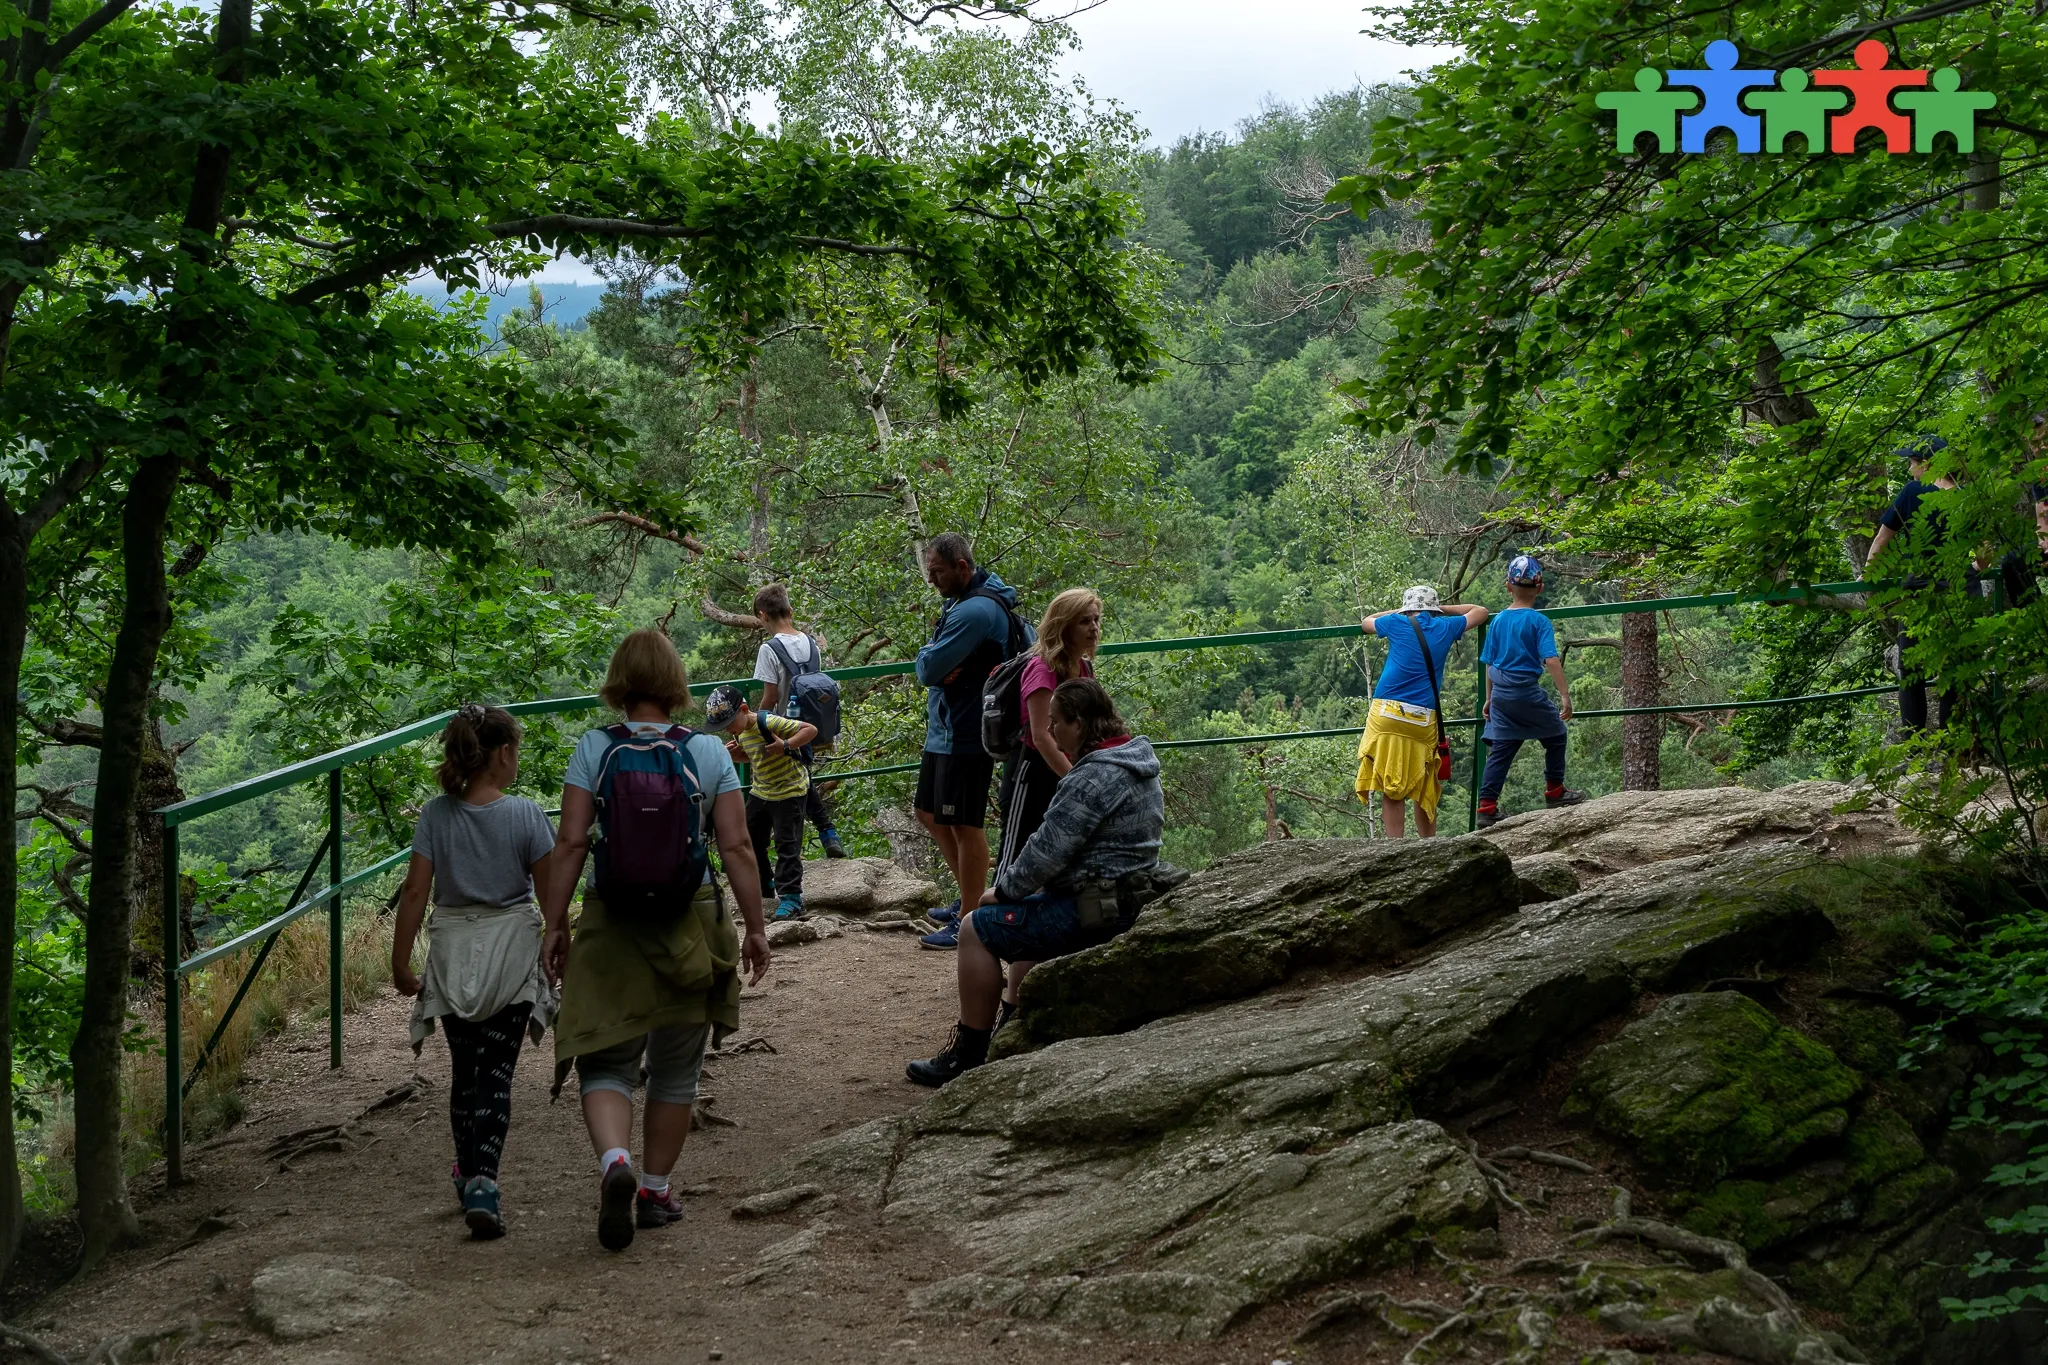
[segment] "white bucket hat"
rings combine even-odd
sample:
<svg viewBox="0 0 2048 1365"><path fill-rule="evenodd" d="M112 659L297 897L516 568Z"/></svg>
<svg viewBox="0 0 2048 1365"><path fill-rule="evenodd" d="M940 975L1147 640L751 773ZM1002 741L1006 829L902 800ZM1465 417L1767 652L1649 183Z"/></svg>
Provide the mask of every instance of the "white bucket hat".
<svg viewBox="0 0 2048 1365"><path fill-rule="evenodd" d="M1440 604L1439 595L1433 587L1426 585L1416 585L1404 590L1401 610L1408 612L1436 610Z"/></svg>

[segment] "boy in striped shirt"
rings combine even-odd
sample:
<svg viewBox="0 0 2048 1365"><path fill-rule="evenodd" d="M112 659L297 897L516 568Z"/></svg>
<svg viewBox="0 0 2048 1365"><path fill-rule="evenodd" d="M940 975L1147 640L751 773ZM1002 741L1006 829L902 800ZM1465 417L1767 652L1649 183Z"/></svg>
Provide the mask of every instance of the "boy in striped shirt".
<svg viewBox="0 0 2048 1365"><path fill-rule="evenodd" d="M727 684L715 689L705 701L707 728L728 734L727 748L735 762L748 765L752 784L746 800L747 824L756 854L764 899L771 888L769 846L771 833L774 845L772 887L778 898L775 920L803 919L802 884L802 850L809 771L797 753L815 738L817 728L806 722L753 709L739 687Z"/></svg>

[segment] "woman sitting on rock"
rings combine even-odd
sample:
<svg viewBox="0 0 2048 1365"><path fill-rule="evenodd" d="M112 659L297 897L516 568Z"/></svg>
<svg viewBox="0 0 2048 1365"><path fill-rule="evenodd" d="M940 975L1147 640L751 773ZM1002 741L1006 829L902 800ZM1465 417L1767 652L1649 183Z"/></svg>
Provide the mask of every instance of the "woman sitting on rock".
<svg viewBox="0 0 2048 1365"><path fill-rule="evenodd" d="M1013 859L1008 860L977 909L962 917L958 959L959 1021L948 1046L932 1059L910 1062L906 1073L915 1084L937 1087L986 1060L1003 990L1001 961L1034 962L1062 956L1109 939L1129 926L1130 918L1120 910L1117 882L1156 867L1165 819L1159 762L1147 739L1132 735L1102 684L1089 677L1059 683L1051 699L1051 737L1073 766L1060 781L1041 824Z"/></svg>

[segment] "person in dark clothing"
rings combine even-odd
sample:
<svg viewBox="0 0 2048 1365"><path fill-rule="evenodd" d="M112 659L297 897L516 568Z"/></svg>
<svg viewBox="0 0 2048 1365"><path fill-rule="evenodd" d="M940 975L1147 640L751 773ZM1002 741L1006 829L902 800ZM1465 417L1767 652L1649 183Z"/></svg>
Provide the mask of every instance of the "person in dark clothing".
<svg viewBox="0 0 2048 1365"><path fill-rule="evenodd" d="M1905 545L1909 552L1923 554L1939 548L1947 539L1947 522L1937 508L1921 506L1927 494L1956 488L1958 482L1947 473L1930 478L1933 456L1946 449L1946 441L1933 435L1893 453L1906 459L1908 482L1879 517L1866 561L1866 571L1874 567L1896 541ZM1897 644L1901 682L1898 694L1899 721L1905 730L1929 730L1928 680L1916 672L1906 657L1917 641L1902 633ZM1946 726L1954 699L1945 691L1938 696L1935 726ZM1913 586L1924 586L1924 580L1907 580Z"/></svg>
<svg viewBox="0 0 2048 1365"><path fill-rule="evenodd" d="M987 883L990 855L985 827L994 763L980 739L981 689L990 672L1011 656L1011 634L1018 600L1016 591L989 571L976 567L966 537L947 532L930 540L925 557L926 578L946 602L932 636L915 657L915 676L928 688L926 733L914 801L915 816L932 836L961 893L955 907L973 908ZM935 949L957 948L957 922L920 939L922 946ZM1018 624L1027 644L1031 640L1029 627Z"/></svg>
<svg viewBox="0 0 2048 1365"><path fill-rule="evenodd" d="M958 975L959 1011L952 1039L937 1056L907 1064L908 1079L921 1086L938 1087L984 1062L1000 1018L1004 960L1036 962L1068 954L1109 939L1130 926L1127 919L1095 924L1084 913L1083 896L1100 898L1103 886L1157 867L1164 826L1164 802L1159 760L1145 737L1132 735L1103 686L1091 677L1063 681L1053 693L1051 735L1073 766L1058 784L1043 821L1014 859L1008 859L979 906L962 917Z"/></svg>

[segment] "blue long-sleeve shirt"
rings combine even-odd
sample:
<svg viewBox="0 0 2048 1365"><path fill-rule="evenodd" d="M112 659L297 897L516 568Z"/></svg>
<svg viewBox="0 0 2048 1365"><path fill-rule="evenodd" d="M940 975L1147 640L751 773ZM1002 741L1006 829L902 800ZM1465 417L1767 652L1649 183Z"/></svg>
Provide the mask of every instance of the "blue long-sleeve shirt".
<svg viewBox="0 0 2048 1365"><path fill-rule="evenodd" d="M1008 616L997 602L980 595L982 588L997 593L1014 612L1018 599L1016 591L988 570L978 570L961 596L950 599L931 640L920 649L915 659L915 677L928 688L925 751L936 753L980 753L980 691L988 673L1004 658L1009 634ZM958 670L960 675L949 684L945 680Z"/></svg>

